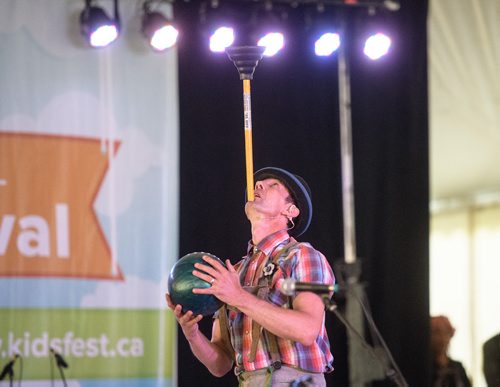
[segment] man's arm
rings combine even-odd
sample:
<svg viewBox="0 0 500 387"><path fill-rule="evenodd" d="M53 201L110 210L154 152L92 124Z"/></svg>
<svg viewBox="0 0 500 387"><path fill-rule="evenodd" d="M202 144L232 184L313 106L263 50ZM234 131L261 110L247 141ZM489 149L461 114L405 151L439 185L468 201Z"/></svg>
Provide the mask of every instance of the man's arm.
<svg viewBox="0 0 500 387"><path fill-rule="evenodd" d="M196 334L187 339L190 345L191 350L200 362L204 364L209 371L215 376L220 377L224 376L227 372L231 370L233 365L233 361L227 355L223 350L220 339L221 338L220 331L219 320L215 318L212 329L212 338L210 342L198 329Z"/></svg>
<svg viewBox="0 0 500 387"><path fill-rule="evenodd" d="M242 312L254 320L269 331L280 337L298 342L304 345L311 345L320 333L324 314L324 304L319 296L311 292L305 292L299 293L293 302L293 309L286 309L275 305L265 300L260 299L246 291L241 287L238 274L228 259L226 263L227 269L217 262L209 257L202 258L213 267L195 264L195 268L203 271L194 270L193 274L208 282L215 278L210 288L202 289L194 289L193 292L199 294L212 294L227 304L237 307Z"/></svg>
<svg viewBox="0 0 500 387"><path fill-rule="evenodd" d="M302 292L297 295L293 302L293 309L288 309L277 306L265 300L260 299L253 295L243 290L242 294L235 300L235 306L242 312L249 316L267 330L279 337L298 342L306 346L313 344L320 332L322 326L324 313L324 306L323 302L319 296L310 292Z"/></svg>
<svg viewBox="0 0 500 387"><path fill-rule="evenodd" d="M168 306L172 309L177 320L186 338L195 357L215 376L220 377L224 375L232 369L233 361L226 353L223 349L221 338L220 328L218 319L214 320L212 331L212 338L210 341L199 329L198 322L202 319L202 315L194 316L190 310L183 315L181 305L174 306L168 294L166 296Z"/></svg>

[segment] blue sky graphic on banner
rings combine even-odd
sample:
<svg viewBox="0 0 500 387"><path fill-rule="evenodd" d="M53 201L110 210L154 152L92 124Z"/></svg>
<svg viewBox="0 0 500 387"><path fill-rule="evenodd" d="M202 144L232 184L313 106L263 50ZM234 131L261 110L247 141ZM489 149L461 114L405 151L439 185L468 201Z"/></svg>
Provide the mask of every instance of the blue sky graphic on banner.
<svg viewBox="0 0 500 387"><path fill-rule="evenodd" d="M69 386L169 386L174 384L175 354L175 322L164 301L168 271L178 257L178 143L177 64L175 51L159 54L150 50L140 33L141 8L135 0L121 0L122 33L118 41L108 48L96 50L86 46L79 32L78 16L84 5L84 1L38 0L5 0L0 3L0 219L0 367L14 359L14 377L16 384L22 367L22 384L26 386L49 386L61 379L54 354L62 355L70 367L63 370Z"/></svg>

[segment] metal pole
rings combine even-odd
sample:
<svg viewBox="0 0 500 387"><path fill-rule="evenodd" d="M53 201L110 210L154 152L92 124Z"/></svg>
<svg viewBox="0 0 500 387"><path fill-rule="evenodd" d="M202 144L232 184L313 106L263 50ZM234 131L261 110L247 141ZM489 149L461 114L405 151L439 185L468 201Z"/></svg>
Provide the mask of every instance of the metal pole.
<svg viewBox="0 0 500 387"><path fill-rule="evenodd" d="M351 109L350 76L349 63L344 41L339 48L338 57L339 105L342 179L343 222L344 230L344 268L347 285L346 294L346 318L363 338L365 334L363 313L359 300L364 300L364 286L358 281L361 273L361 262L357 260L356 249L353 163ZM384 378L383 369L370 352L366 351L357 337L349 329L348 334L348 349L349 379L351 387L363 387L367 382ZM341 38L345 41L345 22L341 30Z"/></svg>
<svg viewBox="0 0 500 387"><path fill-rule="evenodd" d="M364 338L364 328L362 312L356 298L362 296L363 290L358 281L360 267L356 265L357 258L356 253L354 198L353 165L351 109L350 75L345 42L345 25L341 30L341 37L343 41L339 48L338 55L339 114L340 124L341 165L342 177L342 190L344 245L344 257L346 272L347 289L346 296L346 317ZM363 350L359 342L349 329L348 333L348 348L349 380L352 387L364 387L364 378L360 376L363 360ZM357 268L356 274L352 271Z"/></svg>
<svg viewBox="0 0 500 387"><path fill-rule="evenodd" d="M345 44L341 44L339 48L338 59L339 100L340 130L341 159L342 173L342 191L343 213L344 239L344 258L346 263L354 263L356 259L355 219L354 202L353 167L352 144L351 105L350 80L349 65L346 54Z"/></svg>

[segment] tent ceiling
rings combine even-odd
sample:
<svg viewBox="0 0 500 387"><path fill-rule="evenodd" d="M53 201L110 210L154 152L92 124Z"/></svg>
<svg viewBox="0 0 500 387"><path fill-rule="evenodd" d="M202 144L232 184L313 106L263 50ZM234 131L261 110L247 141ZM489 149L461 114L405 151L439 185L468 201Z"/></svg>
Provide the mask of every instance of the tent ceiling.
<svg viewBox="0 0 500 387"><path fill-rule="evenodd" d="M470 199L482 193L500 192L500 75L500 2L496 0L432 0L429 6L429 67L431 196L433 200L455 198Z"/></svg>

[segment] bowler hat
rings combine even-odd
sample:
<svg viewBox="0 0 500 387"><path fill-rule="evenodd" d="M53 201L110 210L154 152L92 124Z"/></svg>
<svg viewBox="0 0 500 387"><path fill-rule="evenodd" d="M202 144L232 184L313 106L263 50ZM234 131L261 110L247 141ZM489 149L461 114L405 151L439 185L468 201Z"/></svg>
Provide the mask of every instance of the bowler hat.
<svg viewBox="0 0 500 387"><path fill-rule="evenodd" d="M313 210L311 196L311 191L308 185L303 178L288 171L277 167L266 167L259 170L254 173L254 181L261 181L270 178L274 178L282 182L289 192L294 202L300 211L299 215L294 221L295 225L289 232L290 235L297 237L303 234L308 228L311 222Z"/></svg>

